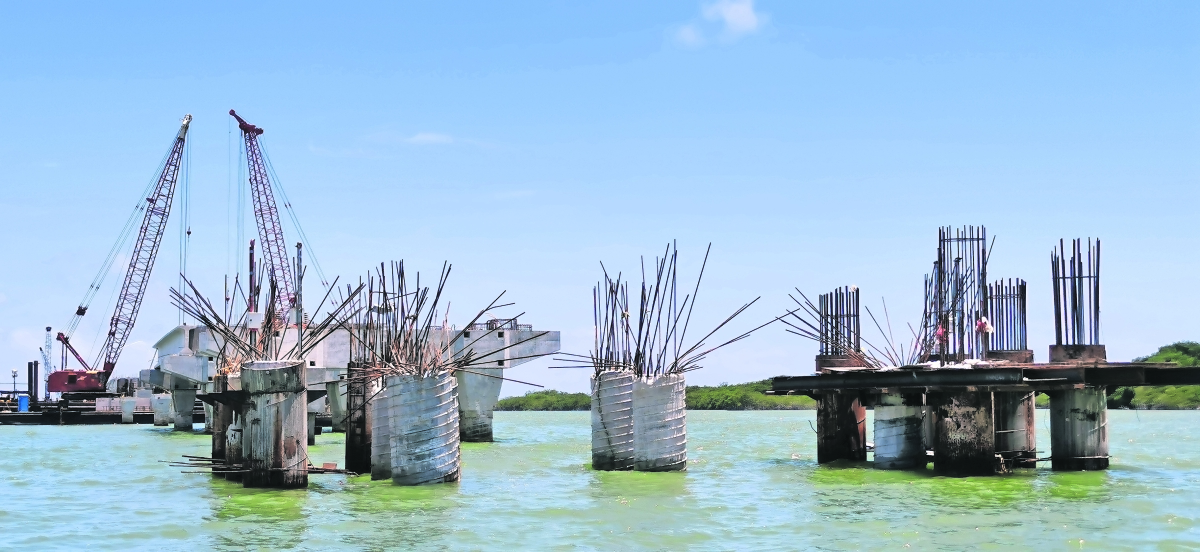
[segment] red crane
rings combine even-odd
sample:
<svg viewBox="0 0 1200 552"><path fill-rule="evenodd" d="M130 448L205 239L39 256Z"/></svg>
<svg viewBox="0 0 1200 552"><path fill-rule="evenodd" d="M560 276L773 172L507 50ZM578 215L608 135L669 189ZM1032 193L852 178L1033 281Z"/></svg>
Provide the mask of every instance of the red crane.
<svg viewBox="0 0 1200 552"><path fill-rule="evenodd" d="M122 285L105 343L93 365L89 366L71 344L68 336L61 332L55 338L82 364L83 370L59 370L49 374L47 388L49 392L70 393L102 393L133 328L166 226L181 165L186 136L192 116L186 114L151 196L144 199L147 203L144 216ZM99 371L92 367L103 362ZM81 306L77 316L87 309Z"/></svg>
<svg viewBox="0 0 1200 552"><path fill-rule="evenodd" d="M248 169L248 176L252 193L253 208L263 252L269 272L268 277L276 283L277 291L275 308L276 318L280 321L285 321L294 303L295 281L289 261L281 223L264 159L257 138L264 130L248 123L231 109L228 113L237 120L244 139Z"/></svg>

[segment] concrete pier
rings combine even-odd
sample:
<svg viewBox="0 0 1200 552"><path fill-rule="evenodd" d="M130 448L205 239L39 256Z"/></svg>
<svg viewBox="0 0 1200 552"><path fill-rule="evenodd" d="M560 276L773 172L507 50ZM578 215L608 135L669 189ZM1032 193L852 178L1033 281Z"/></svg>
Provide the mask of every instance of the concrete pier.
<svg viewBox="0 0 1200 552"><path fill-rule="evenodd" d="M197 392L195 388L189 389L176 389L171 392L172 407L174 427L175 431L192 431L194 421L193 417Z"/></svg>
<svg viewBox="0 0 1200 552"><path fill-rule="evenodd" d="M995 451L1014 467L1035 468L1036 462L1035 391L1004 392L993 392L995 415Z"/></svg>
<svg viewBox="0 0 1200 552"><path fill-rule="evenodd" d="M370 470L372 480L380 480L391 479L393 467L392 456L391 421L391 396L392 390L384 386L382 380L375 380L368 383L367 392L369 399L368 406L371 421Z"/></svg>
<svg viewBox="0 0 1200 552"><path fill-rule="evenodd" d="M927 456L923 441L924 412L923 397L920 393L903 394L899 393L887 393L879 395L874 408L874 467L878 469L909 469L919 467L924 468L927 462Z"/></svg>
<svg viewBox="0 0 1200 552"><path fill-rule="evenodd" d="M1103 470L1109 467L1106 394L1103 387L1086 386L1079 389L1075 389L1049 392L1050 400L1050 416L1052 469L1059 471Z"/></svg>
<svg viewBox="0 0 1200 552"><path fill-rule="evenodd" d="M817 455L818 463L826 463L838 460L865 461L867 457L866 442L866 429L865 425L866 411L857 393L833 393L822 393L819 397L817 408Z"/></svg>
<svg viewBox="0 0 1200 552"><path fill-rule="evenodd" d="M457 380L460 416L460 428L461 440L465 442L493 442L493 411L499 399L504 369L498 368L484 368L474 367L470 370L479 374L459 372L455 376Z"/></svg>
<svg viewBox="0 0 1200 552"><path fill-rule="evenodd" d="M307 424L307 406L306 373L302 360L255 362L243 368L241 374L242 390L248 394L244 423L242 445L247 471L242 479L245 487L304 488L308 483Z"/></svg>
<svg viewBox="0 0 1200 552"><path fill-rule="evenodd" d="M122 397L120 403L122 416L120 421L124 424L129 424L134 423L134 416L136 408L137 398L135 397Z"/></svg>
<svg viewBox="0 0 1200 552"><path fill-rule="evenodd" d="M989 475L997 472L995 449L994 408L992 392L969 390L956 391L945 390L930 394L931 404L936 410L934 452L934 469L939 474L960 476L977 475Z"/></svg>
<svg viewBox="0 0 1200 552"><path fill-rule="evenodd" d="M228 432L233 416L233 407L220 403L213 404L211 457L215 459L226 459ZM213 377L212 388L214 393L223 393L229 391L228 376L220 375Z"/></svg>
<svg viewBox="0 0 1200 552"><path fill-rule="evenodd" d="M242 466L245 461L242 444L244 432L243 427L244 414L238 409L230 408L230 422L225 433L225 447L224 456L226 464L232 466ZM224 478L229 481L240 482L243 478L243 473L225 473Z"/></svg>
<svg viewBox="0 0 1200 552"><path fill-rule="evenodd" d="M327 397L332 421L332 430L335 432L342 432L346 431L347 404L346 403L347 383L344 379L334 382L326 382Z"/></svg>
<svg viewBox="0 0 1200 552"><path fill-rule="evenodd" d="M367 402L368 397L366 381L358 377L358 369L352 366L348 370L346 434L345 462L347 470L359 474L371 473L371 417Z"/></svg>
<svg viewBox="0 0 1200 552"><path fill-rule="evenodd" d="M153 415L153 424L156 426L167 426L173 424L174 420L174 410L172 404L172 398L170 394L156 394L151 397L151 403Z"/></svg>
<svg viewBox="0 0 1200 552"><path fill-rule="evenodd" d="M632 394L634 375L629 371L605 371L591 378L592 467L596 470L625 470L632 469L634 462L634 446Z"/></svg>

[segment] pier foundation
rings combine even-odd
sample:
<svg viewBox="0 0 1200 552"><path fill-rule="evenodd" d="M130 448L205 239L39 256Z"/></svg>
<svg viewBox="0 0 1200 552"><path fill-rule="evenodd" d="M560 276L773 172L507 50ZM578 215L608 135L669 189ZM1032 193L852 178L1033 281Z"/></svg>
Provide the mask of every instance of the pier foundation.
<svg viewBox="0 0 1200 552"><path fill-rule="evenodd" d="M346 428L347 407L346 402L347 383L344 379L339 381L326 383L327 398L330 410L331 418L332 431L337 432L344 432Z"/></svg>
<svg viewBox="0 0 1200 552"><path fill-rule="evenodd" d="M217 402L212 407L212 430L211 457L215 459L226 459L227 433L232 420L232 406ZM229 391L227 375L218 375L213 377L212 389L214 393L223 393Z"/></svg>
<svg viewBox="0 0 1200 552"><path fill-rule="evenodd" d="M179 431L193 431L193 418L197 391L194 389L178 389L172 390L171 395L173 414L174 430Z"/></svg>
<svg viewBox="0 0 1200 552"><path fill-rule="evenodd" d="M367 400L369 396L367 392L367 383L365 379L359 376L359 370L352 365L348 370L345 464L347 470L359 474L371 473L371 418Z"/></svg>
<svg viewBox="0 0 1200 552"><path fill-rule="evenodd" d="M826 463L838 460L865 461L867 457L865 420L866 412L858 393L822 393L818 401L817 410L817 463Z"/></svg>
<svg viewBox="0 0 1200 552"><path fill-rule="evenodd" d="M136 408L137 397L122 397L120 402L121 408L121 423L126 424L134 423L134 415Z"/></svg>
<svg viewBox="0 0 1200 552"><path fill-rule="evenodd" d="M476 367L471 369L478 374L459 371L456 375L458 390L461 440L465 442L493 442L493 412L501 391L503 368L480 368Z"/></svg>
<svg viewBox="0 0 1200 552"><path fill-rule="evenodd" d="M1107 427L1107 402L1104 388L1088 386L1083 388L1050 392L1050 416L1052 468L1058 471L1104 470L1109 467Z"/></svg>
<svg viewBox="0 0 1200 552"><path fill-rule="evenodd" d="M634 463L633 468L638 471L684 471L687 465L686 393L685 376L680 373L634 379L632 388Z"/></svg>
<svg viewBox="0 0 1200 552"><path fill-rule="evenodd" d="M1000 470L997 464L995 449L994 408L992 393L969 389L961 391L943 391L931 393L931 404L936 410L934 450L934 469L939 474L961 476L993 474Z"/></svg>
<svg viewBox="0 0 1200 552"><path fill-rule="evenodd" d="M1031 468L1036 467L1035 391L1021 391L1019 392L993 392L995 415L995 451L1014 467Z"/></svg>
<svg viewBox="0 0 1200 552"><path fill-rule="evenodd" d="M885 393L879 396L874 408L874 467L878 469L908 469L926 466L926 450L923 445L924 406L922 394Z"/></svg>
<svg viewBox="0 0 1200 552"><path fill-rule="evenodd" d="M242 368L241 384L248 397L244 421L242 445L247 471L242 479L245 487L304 488L308 483L307 424L307 393L305 384L306 372L302 361L257 361Z"/></svg>
<svg viewBox="0 0 1200 552"><path fill-rule="evenodd" d="M455 482L461 478L460 428L459 423L460 411L457 401L457 380L451 373L444 372L427 377L413 376L390 376L387 380L390 428L388 432L390 444L389 474L395 484L408 486Z"/></svg>
<svg viewBox="0 0 1200 552"><path fill-rule="evenodd" d="M156 426L167 426L172 424L174 420L174 412L172 404L172 398L170 394L156 394L151 397L151 403L153 415L153 424Z"/></svg>
<svg viewBox="0 0 1200 552"><path fill-rule="evenodd" d="M391 414L391 396L392 390L384 386L382 380L373 380L368 386L367 392L370 397L368 407L371 412L371 464L370 471L372 480L392 479L392 465Z"/></svg>
<svg viewBox="0 0 1200 552"><path fill-rule="evenodd" d="M632 390L634 377L631 371L605 371L591 377L591 408L592 466L594 470L628 470L633 468L634 454Z"/></svg>

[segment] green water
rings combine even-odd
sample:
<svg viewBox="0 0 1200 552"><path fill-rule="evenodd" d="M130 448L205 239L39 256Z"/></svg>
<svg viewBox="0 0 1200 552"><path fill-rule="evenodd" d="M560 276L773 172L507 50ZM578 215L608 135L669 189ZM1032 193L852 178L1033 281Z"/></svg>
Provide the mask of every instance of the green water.
<svg viewBox="0 0 1200 552"><path fill-rule="evenodd" d="M185 454L208 455L209 437L144 426L0 427L4 453L0 460L0 548L23 549L221 550L548 549L773 550L898 548L933 549L1190 549L1200 547L1200 442L1192 426L1200 420L1200 412L1110 412L1111 470L1091 473L1053 473L1049 469L1025 470L1013 476L957 479L933 477L930 472L881 472L862 466L816 466L812 411L760 412L691 411L689 415L689 471L667 474L591 472L588 412L497 412L494 444L464 444L462 483L418 488L397 487L365 477L313 476L308 490L253 490L167 465ZM309 452L314 462L342 461L343 435L326 433ZM1039 410L1039 443L1048 448L1044 410Z"/></svg>

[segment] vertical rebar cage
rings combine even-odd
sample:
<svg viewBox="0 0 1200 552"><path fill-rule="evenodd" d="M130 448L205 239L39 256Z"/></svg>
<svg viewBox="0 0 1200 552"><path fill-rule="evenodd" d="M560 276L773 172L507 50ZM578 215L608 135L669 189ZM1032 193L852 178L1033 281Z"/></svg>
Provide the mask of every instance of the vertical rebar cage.
<svg viewBox="0 0 1200 552"><path fill-rule="evenodd" d="M925 311L924 322L925 350L943 362L959 361L970 358L981 358L984 351L983 334L978 330L977 323L988 315L988 303L986 299L986 288L988 249L986 230L983 226L967 226L956 228L947 226L939 228L939 244L932 274L925 276Z"/></svg>
<svg viewBox="0 0 1200 552"><path fill-rule="evenodd" d="M1100 239L1087 238L1086 250L1082 239L1073 239L1069 259L1064 240L1052 252L1052 279L1054 290L1056 345L1100 345Z"/></svg>
<svg viewBox="0 0 1200 552"><path fill-rule="evenodd" d="M847 286L819 296L820 326L820 355L846 355L852 352L861 352L861 328L859 290L856 286Z"/></svg>
<svg viewBox="0 0 1200 552"><path fill-rule="evenodd" d="M1023 279L1001 279L988 286L987 296L989 319L993 331L986 336L987 351L1021 351L1027 349L1026 323L1027 319L1027 285Z"/></svg>

